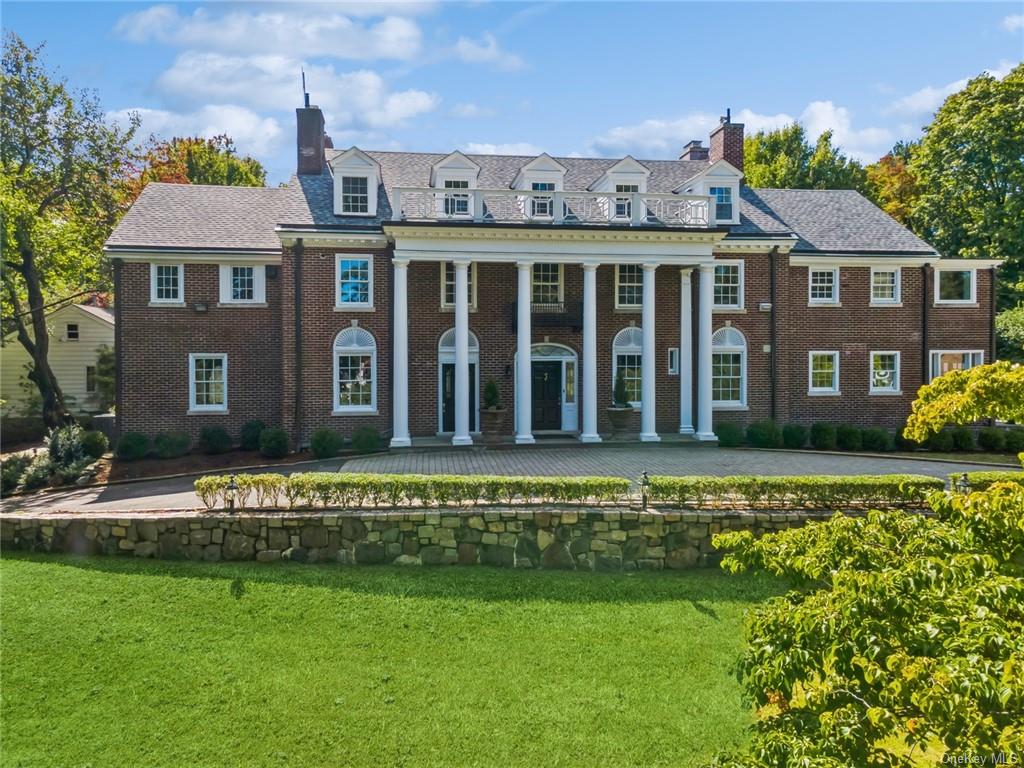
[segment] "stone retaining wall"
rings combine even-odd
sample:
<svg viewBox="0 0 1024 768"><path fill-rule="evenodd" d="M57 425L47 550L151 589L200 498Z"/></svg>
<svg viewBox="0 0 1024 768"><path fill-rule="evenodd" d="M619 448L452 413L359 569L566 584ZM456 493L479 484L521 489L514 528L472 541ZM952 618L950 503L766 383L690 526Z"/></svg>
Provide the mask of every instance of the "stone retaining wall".
<svg viewBox="0 0 1024 768"><path fill-rule="evenodd" d="M813 512L648 511L626 508L535 507L529 508L490 507L467 509L346 513L304 512L179 513L96 515L13 515L0 518L0 540L4 549L205 561L236 560L318 562L403 565L482 564L505 567L590 570L681 569L718 564L718 554L711 545L711 535L726 530L753 530L756 534L792 527L827 515Z"/></svg>

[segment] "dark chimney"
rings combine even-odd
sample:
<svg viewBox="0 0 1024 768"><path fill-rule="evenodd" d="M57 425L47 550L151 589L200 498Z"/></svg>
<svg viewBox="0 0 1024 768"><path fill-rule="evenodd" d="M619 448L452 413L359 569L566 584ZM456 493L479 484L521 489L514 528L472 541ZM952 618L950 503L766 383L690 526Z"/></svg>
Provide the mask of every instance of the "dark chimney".
<svg viewBox="0 0 1024 768"><path fill-rule="evenodd" d="M732 123L731 118L731 111L727 110L727 115L720 119L720 125L710 134L710 142L709 159L713 162L724 159L742 172L744 165L744 125L740 123Z"/></svg>
<svg viewBox="0 0 1024 768"><path fill-rule="evenodd" d="M323 112L316 105L296 109L297 119L297 173L301 175L318 175L322 173L325 162L325 140Z"/></svg>
<svg viewBox="0 0 1024 768"><path fill-rule="evenodd" d="M682 153L679 158L680 160L705 161L709 159L709 149L702 146L701 140L692 140L686 144Z"/></svg>

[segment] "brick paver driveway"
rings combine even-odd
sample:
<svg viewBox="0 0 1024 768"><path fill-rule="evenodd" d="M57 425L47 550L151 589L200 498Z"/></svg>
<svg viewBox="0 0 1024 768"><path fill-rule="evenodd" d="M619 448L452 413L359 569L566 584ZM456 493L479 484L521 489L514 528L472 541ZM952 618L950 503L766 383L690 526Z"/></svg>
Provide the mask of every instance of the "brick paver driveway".
<svg viewBox="0 0 1024 768"><path fill-rule="evenodd" d="M541 475L610 475L636 479L644 469L653 474L685 475L692 474L728 475L733 474L787 475L792 474L867 474L918 473L945 478L951 473L973 468L952 462L935 462L898 458L875 458L799 452L773 452L684 445L631 445L517 448L513 450L458 450L399 452L344 461L339 460L288 467L271 467L264 471L345 471L349 472ZM185 477L52 493L45 493L4 500L2 508L5 512L62 510L103 511L133 511L157 509L191 509L201 506L193 491L194 477Z"/></svg>

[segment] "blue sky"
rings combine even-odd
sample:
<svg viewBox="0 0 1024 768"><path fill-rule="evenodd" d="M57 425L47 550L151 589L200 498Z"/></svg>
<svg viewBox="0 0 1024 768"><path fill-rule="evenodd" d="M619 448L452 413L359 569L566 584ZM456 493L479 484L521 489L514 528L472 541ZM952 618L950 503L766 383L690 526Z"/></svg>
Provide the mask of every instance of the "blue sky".
<svg viewBox="0 0 1024 768"><path fill-rule="evenodd" d="M304 66L313 102L323 106L334 145L381 149L571 154L675 158L687 140L706 136L726 107L752 131L801 119L813 136L830 127L847 153L866 161L879 157L897 140L916 137L944 96L984 70L1001 75L1024 58L1024 3L593 3L202 3L198 4L3 2L3 25L33 45L46 41L48 58L75 86L94 88L113 120L137 109L146 134L170 135L229 133L241 149L265 163L273 184L287 179L294 166L294 108L301 103L300 68Z"/></svg>

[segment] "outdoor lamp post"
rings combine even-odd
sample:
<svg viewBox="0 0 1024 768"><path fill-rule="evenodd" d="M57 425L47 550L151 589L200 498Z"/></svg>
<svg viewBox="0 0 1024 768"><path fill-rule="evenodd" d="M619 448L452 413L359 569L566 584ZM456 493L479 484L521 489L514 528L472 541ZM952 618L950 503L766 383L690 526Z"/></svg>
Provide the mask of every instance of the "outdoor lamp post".
<svg viewBox="0 0 1024 768"><path fill-rule="evenodd" d="M235 511L236 497L238 487L234 473L229 477L229 482L226 489L227 491L228 507L231 512Z"/></svg>
<svg viewBox="0 0 1024 768"><path fill-rule="evenodd" d="M641 488L641 496L642 510L647 510L648 506L648 497L650 482L648 473L645 469L641 475L641 480L640 484Z"/></svg>
<svg viewBox="0 0 1024 768"><path fill-rule="evenodd" d="M956 488L959 493L966 495L970 493L971 487L969 482L967 473L965 471L956 482Z"/></svg>

